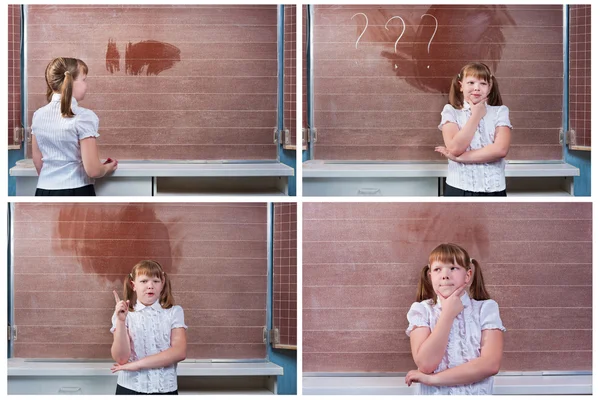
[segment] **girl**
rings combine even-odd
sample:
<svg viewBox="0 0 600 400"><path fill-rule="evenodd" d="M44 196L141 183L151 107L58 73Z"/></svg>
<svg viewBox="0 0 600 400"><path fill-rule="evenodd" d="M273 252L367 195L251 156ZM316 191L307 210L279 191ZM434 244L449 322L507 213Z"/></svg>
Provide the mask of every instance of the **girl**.
<svg viewBox="0 0 600 400"><path fill-rule="evenodd" d="M439 146L434 149L448 158L448 173L444 192L444 196L506 196L505 169L504 157L508 154L512 126L509 119L509 109L503 105L497 81L487 66L482 63L471 63L464 66L458 75L453 78L449 96L449 103L443 108L441 122L438 127L442 132L445 146Z"/></svg>
<svg viewBox="0 0 600 400"><path fill-rule="evenodd" d="M61 57L52 60L46 68L47 96L48 104L35 111L32 121L32 156L39 178L35 196L95 196L94 178L99 178L116 170L117 162L108 158L104 164L100 163L96 141L99 121L94 111L78 106L78 102L84 99L87 88L86 78L88 71L87 65L79 59Z"/></svg>
<svg viewBox="0 0 600 400"><path fill-rule="evenodd" d="M119 371L116 394L177 394L177 363L186 358L186 328L183 311L180 306L174 306L169 279L158 262L147 260L136 264L124 282L124 300L120 300L117 293L113 291L116 303L115 312L112 318L113 341L111 354L116 363L111 369L113 373Z"/></svg>
<svg viewBox="0 0 600 400"><path fill-rule="evenodd" d="M410 338L412 356L418 369L407 373L405 380L409 386L414 382L420 382L419 394L493 394L493 377L499 370L502 356L504 327L500 318L498 304L490 299L485 287L483 277L479 263L470 257L464 249L454 244L441 244L432 251L429 257L429 264L423 268L417 292L417 302L413 303L407 315L409 326L406 333Z"/></svg>

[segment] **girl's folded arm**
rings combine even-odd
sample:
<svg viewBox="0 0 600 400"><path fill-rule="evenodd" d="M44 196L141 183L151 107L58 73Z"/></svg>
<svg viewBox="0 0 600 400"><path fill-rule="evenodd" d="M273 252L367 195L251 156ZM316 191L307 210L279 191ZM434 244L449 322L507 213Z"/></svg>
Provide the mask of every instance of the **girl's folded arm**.
<svg viewBox="0 0 600 400"><path fill-rule="evenodd" d="M444 318L443 313L432 332L428 327L416 327L410 334L411 351L416 365L421 372L428 374L433 373L440 363L446 350L449 336L453 320L449 318Z"/></svg>
<svg viewBox="0 0 600 400"><path fill-rule="evenodd" d="M185 328L175 328L171 330L171 347L168 349L159 353L146 357L136 361L140 369L160 368L172 365L178 362L183 361L186 357L186 353L187 341Z"/></svg>
<svg viewBox="0 0 600 400"><path fill-rule="evenodd" d="M128 362L130 355L130 340L129 336L125 322L117 319L116 326L115 330L113 334L113 343L111 349L111 355L115 362L119 364L124 364Z"/></svg>
<svg viewBox="0 0 600 400"><path fill-rule="evenodd" d="M458 157L456 161L463 163L480 163L493 162L505 157L508 153L510 145L511 135L510 127L505 126L498 126L496 130L494 143L491 144L480 149L465 152Z"/></svg>
<svg viewBox="0 0 600 400"><path fill-rule="evenodd" d="M456 123L452 122L445 123L442 127L442 133L445 145L445 146L453 155L457 157L465 153L471 142L477 129L478 123L474 118L470 118L461 130Z"/></svg>
<svg viewBox="0 0 600 400"><path fill-rule="evenodd" d="M481 340L481 355L477 358L453 368L450 368L433 375L431 385L436 386L452 386L473 384L494 375L498 373L500 368L503 348L503 332L497 329L487 329L482 331Z"/></svg>

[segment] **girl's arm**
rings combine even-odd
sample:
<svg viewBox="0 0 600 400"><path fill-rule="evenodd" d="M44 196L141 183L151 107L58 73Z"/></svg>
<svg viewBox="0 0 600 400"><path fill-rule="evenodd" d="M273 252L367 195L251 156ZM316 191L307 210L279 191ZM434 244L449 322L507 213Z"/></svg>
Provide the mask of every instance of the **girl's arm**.
<svg viewBox="0 0 600 400"><path fill-rule="evenodd" d="M465 152L455 159L455 161L463 163L478 163L493 162L505 157L508 153L510 145L511 133L511 129L505 126L501 126L496 128L494 143L479 149Z"/></svg>
<svg viewBox="0 0 600 400"><path fill-rule="evenodd" d="M482 331L481 342L481 356L466 363L440 372L431 376L428 385L435 386L451 386L472 384L497 374L500 368L503 349L503 332L497 329L487 329Z"/></svg>
<svg viewBox="0 0 600 400"><path fill-rule="evenodd" d="M33 134L31 135L32 139L32 156L35 168L39 177L43 165L42 154L37 143L36 136Z"/></svg>
<svg viewBox="0 0 600 400"><path fill-rule="evenodd" d="M110 369L114 372L121 370L137 371L143 369L149 369L166 367L182 361L186 358L186 350L187 344L185 328L175 328L171 330L171 348L161 352L124 365L115 365Z"/></svg>
<svg viewBox="0 0 600 400"><path fill-rule="evenodd" d="M465 289L466 284L460 286L449 296L445 299L435 288L434 290L441 301L442 305L442 311L433 331L426 327L414 328L410 335L411 350L415 363L420 371L427 374L433 373L440 363L445 353L448 343L449 336L453 322L456 317L464 308L460 297Z"/></svg>
<svg viewBox="0 0 600 400"><path fill-rule="evenodd" d="M432 332L428 327L416 327L410 334L411 351L414 361L420 371L427 374L433 373L440 363L446 350L449 336L454 318L451 318L442 312L442 313Z"/></svg>
<svg viewBox="0 0 600 400"><path fill-rule="evenodd" d="M106 174L115 170L117 165L116 161L112 161L106 164L102 164L99 158L96 140L94 137L88 137L80 140L80 143L83 165L87 175L91 178L100 178L106 175Z"/></svg>
<svg viewBox="0 0 600 400"><path fill-rule="evenodd" d="M119 364L125 364L129 359L131 350L130 349L130 340L125 323L126 322L117 318L116 324L116 328L113 334L113 343L111 349L111 355L115 362Z"/></svg>

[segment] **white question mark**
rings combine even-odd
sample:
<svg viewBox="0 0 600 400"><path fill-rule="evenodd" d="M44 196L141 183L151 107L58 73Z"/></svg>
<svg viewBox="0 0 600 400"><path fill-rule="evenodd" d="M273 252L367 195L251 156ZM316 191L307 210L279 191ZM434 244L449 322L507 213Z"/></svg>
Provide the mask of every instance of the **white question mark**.
<svg viewBox="0 0 600 400"><path fill-rule="evenodd" d="M400 16L394 16L388 20L385 25L385 29L388 30L389 30L387 26L389 22L396 18L400 19L402 21L403 27L402 33L400 35L397 39L394 45L394 53L396 53L396 50L397 44L400 39L403 35L405 31L406 27L405 22Z"/></svg>
<svg viewBox="0 0 600 400"><path fill-rule="evenodd" d="M362 15L365 17L366 21L366 25L364 29L358 38L356 42L355 47L357 50L358 43L361 38L365 32L368 26L368 18L366 14L362 13L356 13L350 18L352 19L357 15Z"/></svg>
<svg viewBox="0 0 600 400"><path fill-rule="evenodd" d="M424 14L421 16L421 20L424 16L428 16L432 17L435 21L436 26L432 36L428 44L428 48L427 49L429 55L430 50L430 46L435 35L437 31L438 27L438 21L436 17L430 14ZM431 67L428 64L427 68Z"/></svg>

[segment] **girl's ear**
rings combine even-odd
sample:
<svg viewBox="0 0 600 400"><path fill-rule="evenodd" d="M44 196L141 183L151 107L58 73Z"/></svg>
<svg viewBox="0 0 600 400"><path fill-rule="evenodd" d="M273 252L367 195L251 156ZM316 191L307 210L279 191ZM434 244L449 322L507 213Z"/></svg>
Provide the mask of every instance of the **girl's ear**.
<svg viewBox="0 0 600 400"><path fill-rule="evenodd" d="M472 268L467 270L466 278L466 282L468 286L469 285L472 283L473 275L473 270Z"/></svg>

